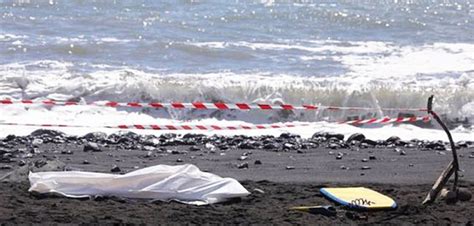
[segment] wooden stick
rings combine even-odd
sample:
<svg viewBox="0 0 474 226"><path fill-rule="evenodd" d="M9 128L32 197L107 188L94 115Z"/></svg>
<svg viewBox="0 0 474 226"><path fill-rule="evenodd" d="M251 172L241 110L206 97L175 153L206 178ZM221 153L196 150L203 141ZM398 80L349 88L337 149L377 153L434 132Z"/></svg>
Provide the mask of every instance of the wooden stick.
<svg viewBox="0 0 474 226"><path fill-rule="evenodd" d="M439 117L432 109L432 104L434 96L433 95L429 97L427 107L428 113L430 113L434 118L441 126L446 133L450 142L453 158L452 162L448 166L441 174L426 197L422 204L428 204L434 202L442 188L445 186L451 176L452 176L453 172L455 176L452 191L457 191L459 165L456 148L450 132L449 130Z"/></svg>
<svg viewBox="0 0 474 226"><path fill-rule="evenodd" d="M444 170L436 181L432 188L422 203L423 205L433 203L437 197L439 193L447 182L454 172L454 165L452 161L445 170Z"/></svg>

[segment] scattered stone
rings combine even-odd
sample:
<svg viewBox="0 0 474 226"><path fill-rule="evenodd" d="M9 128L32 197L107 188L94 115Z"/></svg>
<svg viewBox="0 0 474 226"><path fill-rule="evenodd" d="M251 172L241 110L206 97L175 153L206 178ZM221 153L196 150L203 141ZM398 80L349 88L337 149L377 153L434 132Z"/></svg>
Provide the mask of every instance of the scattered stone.
<svg viewBox="0 0 474 226"><path fill-rule="evenodd" d="M248 169L249 168L249 164L246 162L243 163L238 165L237 168L240 169Z"/></svg>
<svg viewBox="0 0 474 226"><path fill-rule="evenodd" d="M336 149L340 148L340 145L336 143L330 143L329 145L328 143L328 148L332 149Z"/></svg>
<svg viewBox="0 0 474 226"><path fill-rule="evenodd" d="M472 195L468 189L464 188L458 188L457 195L457 199L458 197L459 201L470 201L472 197Z"/></svg>
<svg viewBox="0 0 474 226"><path fill-rule="evenodd" d="M346 166L342 165L341 167L340 165L340 169L345 170L346 170L350 169Z"/></svg>
<svg viewBox="0 0 474 226"><path fill-rule="evenodd" d="M247 156L240 156L239 159L241 161L243 161L247 159L249 157Z"/></svg>
<svg viewBox="0 0 474 226"><path fill-rule="evenodd" d="M115 165L111 168L111 172L115 172L113 173L117 172L121 172L121 169L116 165Z"/></svg>
<svg viewBox="0 0 474 226"><path fill-rule="evenodd" d="M341 155L337 155L336 158L336 160L341 160L343 156Z"/></svg>
<svg viewBox="0 0 474 226"><path fill-rule="evenodd" d="M406 154L406 152L402 150L401 152L400 150L400 155L405 156Z"/></svg>
<svg viewBox="0 0 474 226"><path fill-rule="evenodd" d="M362 166L361 169L364 170L369 170L372 168L369 166Z"/></svg>
<svg viewBox="0 0 474 226"><path fill-rule="evenodd" d="M376 156L372 155L370 155L369 158L369 160L376 160Z"/></svg>
<svg viewBox="0 0 474 226"><path fill-rule="evenodd" d="M91 142L89 142L85 145L84 146L83 151L86 152L92 151L93 152L100 152L102 151L97 143Z"/></svg>
<svg viewBox="0 0 474 226"><path fill-rule="evenodd" d="M368 159L365 158L360 161L364 162L368 162Z"/></svg>
<svg viewBox="0 0 474 226"><path fill-rule="evenodd" d="M474 154L471 154L467 157L470 158L474 158Z"/></svg>
<svg viewBox="0 0 474 226"><path fill-rule="evenodd" d="M87 160L83 160L82 164L85 164L86 165L91 163Z"/></svg>
<svg viewBox="0 0 474 226"><path fill-rule="evenodd" d="M293 166L286 166L286 170L292 170L296 168Z"/></svg>
<svg viewBox="0 0 474 226"><path fill-rule="evenodd" d="M43 129L39 129L34 131L30 134L32 137L41 137L39 136L46 137L54 137L58 136L63 137L65 134L61 132L53 130Z"/></svg>
<svg viewBox="0 0 474 226"><path fill-rule="evenodd" d="M36 138L30 143L35 146L42 144L43 144L44 141L42 139Z"/></svg>
<svg viewBox="0 0 474 226"><path fill-rule="evenodd" d="M401 139L397 136L393 136L389 137L386 141L387 144L394 144L400 141Z"/></svg>
<svg viewBox="0 0 474 226"><path fill-rule="evenodd" d="M102 132L91 132L93 133L89 133L83 136L84 139L88 141L93 141L106 140L107 138L107 134L106 134Z"/></svg>
<svg viewBox="0 0 474 226"><path fill-rule="evenodd" d="M458 198L456 192L448 190L449 189L443 188L440 193L440 198L444 200L447 204L453 204L457 202L458 200Z"/></svg>
<svg viewBox="0 0 474 226"><path fill-rule="evenodd" d="M192 146L188 149L191 151L200 151L201 149L199 147L195 146Z"/></svg>
<svg viewBox="0 0 474 226"><path fill-rule="evenodd" d="M183 160L179 158L175 161L179 163L183 162Z"/></svg>
<svg viewBox="0 0 474 226"><path fill-rule="evenodd" d="M352 134L347 140L346 143L350 144L351 143L354 141L356 141L360 142L364 140L365 139L365 135L364 135L360 133L354 133L356 134Z"/></svg>
<svg viewBox="0 0 474 226"><path fill-rule="evenodd" d="M257 165L261 165L262 164L261 160L255 160L254 164Z"/></svg>
<svg viewBox="0 0 474 226"><path fill-rule="evenodd" d="M13 168L11 165L1 165L0 168L2 170L9 170Z"/></svg>
<svg viewBox="0 0 474 226"><path fill-rule="evenodd" d="M364 139L362 142L362 144L366 144L372 146L376 146L378 143L375 141L368 139Z"/></svg>
<svg viewBox="0 0 474 226"><path fill-rule="evenodd" d="M69 150L65 150L61 151L61 154L65 154L70 155L74 154L73 151Z"/></svg>
<svg viewBox="0 0 474 226"><path fill-rule="evenodd" d="M26 161L24 160L20 160L18 163L19 166L23 166L26 165Z"/></svg>
<svg viewBox="0 0 474 226"><path fill-rule="evenodd" d="M252 154L252 152L250 151L246 152L245 152L241 155L245 156L248 156Z"/></svg>
<svg viewBox="0 0 474 226"><path fill-rule="evenodd" d="M152 157L153 153L152 151L148 151L146 155L145 154L145 158L149 158Z"/></svg>
<svg viewBox="0 0 474 226"><path fill-rule="evenodd" d="M411 167L414 167L414 164L410 164L407 166Z"/></svg>

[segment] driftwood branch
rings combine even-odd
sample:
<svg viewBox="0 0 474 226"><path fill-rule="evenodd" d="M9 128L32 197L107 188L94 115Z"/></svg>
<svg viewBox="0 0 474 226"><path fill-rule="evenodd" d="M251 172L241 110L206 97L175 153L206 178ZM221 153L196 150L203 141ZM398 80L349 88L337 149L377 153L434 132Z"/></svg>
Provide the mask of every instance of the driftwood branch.
<svg viewBox="0 0 474 226"><path fill-rule="evenodd" d="M449 179L454 173L454 181L452 189L453 191L457 191L458 177L459 165L457 153L455 145L451 134L445 124L441 120L440 118L432 109L433 96L430 96L428 100L427 109L428 113L432 115L434 119L438 122L446 133L448 137L451 147L453 158L452 162L448 166L441 174L426 197L422 204L428 204L434 202L434 201L443 187L445 186Z"/></svg>

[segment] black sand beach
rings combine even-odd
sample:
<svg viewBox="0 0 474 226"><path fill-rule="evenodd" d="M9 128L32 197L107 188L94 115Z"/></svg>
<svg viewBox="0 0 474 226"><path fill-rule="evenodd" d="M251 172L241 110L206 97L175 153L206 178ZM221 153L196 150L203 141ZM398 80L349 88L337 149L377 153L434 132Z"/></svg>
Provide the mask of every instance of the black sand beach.
<svg viewBox="0 0 474 226"><path fill-rule="evenodd" d="M189 134L179 138L171 134L159 136L141 136L131 133L121 135L89 134L83 137L68 136L52 131L40 130L27 137L10 136L0 141L0 150L2 157L0 175L8 175L1 184L0 203L0 223L5 224L36 223L40 224L63 223L81 224L85 223L180 224L220 224L224 223L237 224L418 224L473 224L474 201L462 202L449 205L440 200L430 206L421 206L421 202L437 177L451 159L451 153L444 142L416 141L402 141L394 137L385 141L374 141L358 136L349 138L334 134L316 134L310 140L287 134L277 137L247 137L243 136L227 137L209 137ZM25 178L27 170L39 171L52 170L75 170L111 173L114 166L116 173L126 173L136 169L159 164L177 165L185 163L194 164L202 170L239 180L252 194L245 198L226 203L198 207L176 203L152 202L141 200L128 200L116 197L102 197L82 200L28 193L29 184ZM365 186L392 197L400 206L394 211L356 212L337 206L338 214L333 217L290 211L289 207L300 205L335 205L321 196L318 189L325 186ZM458 142L461 168L461 185L474 193L474 172L472 168L474 161L474 146L472 142Z"/></svg>

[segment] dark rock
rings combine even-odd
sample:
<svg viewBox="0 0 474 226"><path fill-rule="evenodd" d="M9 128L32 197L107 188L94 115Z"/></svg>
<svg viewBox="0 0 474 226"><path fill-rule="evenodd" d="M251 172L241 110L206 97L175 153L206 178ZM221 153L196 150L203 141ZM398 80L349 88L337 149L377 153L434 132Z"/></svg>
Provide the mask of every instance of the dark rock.
<svg viewBox="0 0 474 226"><path fill-rule="evenodd" d="M368 162L368 159L365 158L360 161L364 162Z"/></svg>
<svg viewBox="0 0 474 226"><path fill-rule="evenodd" d="M280 145L277 143L268 143L264 145L263 148L264 149L269 150L280 149Z"/></svg>
<svg viewBox="0 0 474 226"><path fill-rule="evenodd" d="M401 139L397 136L392 136L390 137L385 141L389 144L394 144L400 141Z"/></svg>
<svg viewBox="0 0 474 226"><path fill-rule="evenodd" d="M336 158L337 160L341 160L343 157L343 155L337 155Z"/></svg>
<svg viewBox="0 0 474 226"><path fill-rule="evenodd" d="M178 137L177 136L177 134L169 133L165 133L167 134L161 134L159 138L162 139L170 140L170 139Z"/></svg>
<svg viewBox="0 0 474 226"><path fill-rule="evenodd" d="M292 170L296 168L293 166L286 166L287 167L284 169L288 170Z"/></svg>
<svg viewBox="0 0 474 226"><path fill-rule="evenodd" d="M369 170L372 168L369 166L362 166L361 169L364 170Z"/></svg>
<svg viewBox="0 0 474 226"><path fill-rule="evenodd" d="M182 136L184 137L181 138L186 139L196 139L206 137L206 135L202 134L194 134L188 133Z"/></svg>
<svg viewBox="0 0 474 226"><path fill-rule="evenodd" d="M106 134L102 132L91 132L93 133L89 133L83 136L83 140L84 139L88 141L93 141L106 140L107 138L107 134Z"/></svg>
<svg viewBox="0 0 474 226"><path fill-rule="evenodd" d="M19 166L23 166L26 165L26 161L24 160L20 160L18 163Z"/></svg>
<svg viewBox="0 0 474 226"><path fill-rule="evenodd" d="M75 153L71 150L63 150L62 149L61 154L64 154L71 155Z"/></svg>
<svg viewBox="0 0 474 226"><path fill-rule="evenodd" d="M85 164L86 165L91 163L87 160L83 160L82 164Z"/></svg>
<svg viewBox="0 0 474 226"><path fill-rule="evenodd" d="M255 160L254 164L257 165L261 165L262 164L261 160Z"/></svg>
<svg viewBox="0 0 474 226"><path fill-rule="evenodd" d="M354 141L362 142L365 138L365 135L364 135L360 133L354 133L356 134L352 134L347 140L346 143L350 143L349 144L353 142Z"/></svg>
<svg viewBox="0 0 474 226"><path fill-rule="evenodd" d="M115 173L116 172L121 172L121 169L116 165L114 165L111 169L110 171Z"/></svg>
<svg viewBox="0 0 474 226"><path fill-rule="evenodd" d="M369 158L369 160L376 160L376 156L372 155L370 155Z"/></svg>
<svg viewBox="0 0 474 226"><path fill-rule="evenodd" d="M93 152L100 152L102 151L97 143L92 142L88 142L88 143L84 145L83 151L86 152L92 151Z"/></svg>
<svg viewBox="0 0 474 226"><path fill-rule="evenodd" d="M186 154L187 152L186 151L172 150L171 149L171 154Z"/></svg>
<svg viewBox="0 0 474 226"><path fill-rule="evenodd" d="M13 168L11 165L0 165L0 170L9 170Z"/></svg>
<svg viewBox="0 0 474 226"><path fill-rule="evenodd" d="M242 149L255 149L257 148L257 144L256 146L255 142L248 141L244 141L237 145L237 148Z"/></svg>
<svg viewBox="0 0 474 226"><path fill-rule="evenodd" d="M289 133L283 133L278 137L285 139L300 138L300 136L298 135L293 134Z"/></svg>
<svg viewBox="0 0 474 226"><path fill-rule="evenodd" d="M195 146L191 146L189 149L189 151L200 151L201 149L199 147Z"/></svg>
<svg viewBox="0 0 474 226"><path fill-rule="evenodd" d="M176 162L180 163L184 161L182 159L178 159L177 158Z"/></svg>
<svg viewBox="0 0 474 226"><path fill-rule="evenodd" d="M400 155L405 156L406 154L406 152L402 150L401 152L400 150Z"/></svg>
<svg viewBox="0 0 474 226"><path fill-rule="evenodd" d="M246 162L243 163L238 165L237 168L240 169L245 169L249 168L249 164Z"/></svg>
<svg viewBox="0 0 474 226"><path fill-rule="evenodd" d="M41 137L39 136L46 137L52 137L61 136L61 137L65 136L65 134L61 132L53 130L43 129L39 129L34 131L30 134L30 136L35 137Z"/></svg>
<svg viewBox="0 0 474 226"><path fill-rule="evenodd" d="M424 147L428 149L439 150L446 150L444 143L440 141L436 142L431 142L427 143Z"/></svg>
<svg viewBox="0 0 474 226"><path fill-rule="evenodd" d="M331 149L336 149L340 148L340 145L336 143L330 143L330 145L329 143L327 147Z"/></svg>
<svg viewBox="0 0 474 226"><path fill-rule="evenodd" d="M378 144L377 142L369 139L364 139L362 142L362 144L366 144L372 146L374 146Z"/></svg>

